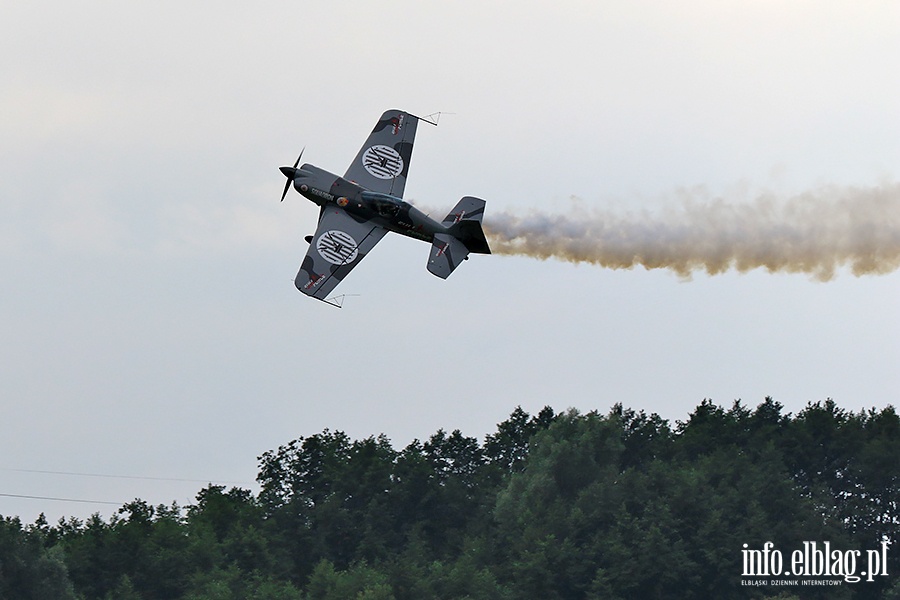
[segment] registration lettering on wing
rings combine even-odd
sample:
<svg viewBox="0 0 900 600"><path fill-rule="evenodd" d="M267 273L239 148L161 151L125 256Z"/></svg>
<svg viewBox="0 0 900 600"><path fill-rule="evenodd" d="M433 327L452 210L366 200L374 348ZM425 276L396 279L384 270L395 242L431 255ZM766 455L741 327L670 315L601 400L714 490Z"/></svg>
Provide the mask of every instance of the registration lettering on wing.
<svg viewBox="0 0 900 600"><path fill-rule="evenodd" d="M393 135L397 135L399 132L402 126L404 115L399 115L399 116L391 118L392 132Z"/></svg>
<svg viewBox="0 0 900 600"><path fill-rule="evenodd" d="M324 275L315 274L311 274L308 282L304 287L304 289L308 290L313 288L320 283L324 276Z"/></svg>

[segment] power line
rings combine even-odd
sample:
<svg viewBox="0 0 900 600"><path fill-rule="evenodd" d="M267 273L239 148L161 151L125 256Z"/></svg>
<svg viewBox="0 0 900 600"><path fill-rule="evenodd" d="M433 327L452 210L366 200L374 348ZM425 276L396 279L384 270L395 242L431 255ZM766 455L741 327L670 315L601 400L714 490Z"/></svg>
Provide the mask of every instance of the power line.
<svg viewBox="0 0 900 600"><path fill-rule="evenodd" d="M214 483L236 485L251 485L246 482L215 480L159 477L122 475L91 473L45 470L7 468L0 468L0 470L12 472L74 476L119 479L183 482L198 483Z"/></svg>
<svg viewBox="0 0 900 600"><path fill-rule="evenodd" d="M110 505L121 506L122 503L107 501L90 500L66 498L51 497L27 495L0 493L0 497L4 497L22 499L30 499L52 501L59 501L81 503Z"/></svg>

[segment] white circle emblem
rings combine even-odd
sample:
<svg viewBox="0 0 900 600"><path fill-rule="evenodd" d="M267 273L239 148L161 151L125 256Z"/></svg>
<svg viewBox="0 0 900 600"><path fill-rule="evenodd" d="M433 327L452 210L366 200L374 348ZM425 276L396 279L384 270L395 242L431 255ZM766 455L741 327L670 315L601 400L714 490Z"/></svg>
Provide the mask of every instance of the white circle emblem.
<svg viewBox="0 0 900 600"><path fill-rule="evenodd" d="M344 231L336 230L331 230L322 234L316 242L316 248L318 252L324 259L333 264L337 265L341 265L349 263L356 259L358 255L357 244L353 237Z"/></svg>
<svg viewBox="0 0 900 600"><path fill-rule="evenodd" d="M385 145L374 145L367 149L363 155L362 160L363 165L368 173L379 179L390 179L396 177L403 171L404 161L398 152L394 149Z"/></svg>

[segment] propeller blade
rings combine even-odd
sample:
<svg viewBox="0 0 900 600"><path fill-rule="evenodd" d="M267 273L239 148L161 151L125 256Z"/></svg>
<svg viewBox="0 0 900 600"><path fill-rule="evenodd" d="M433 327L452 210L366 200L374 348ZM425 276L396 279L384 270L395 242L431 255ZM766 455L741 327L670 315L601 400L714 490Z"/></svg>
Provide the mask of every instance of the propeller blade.
<svg viewBox="0 0 900 600"><path fill-rule="evenodd" d="M287 168L283 167L280 169L287 178L283 191L281 198L282 203L290 187L293 182L293 178L300 161L305 150L305 145L304 147L299 155L292 168L288 172Z"/></svg>

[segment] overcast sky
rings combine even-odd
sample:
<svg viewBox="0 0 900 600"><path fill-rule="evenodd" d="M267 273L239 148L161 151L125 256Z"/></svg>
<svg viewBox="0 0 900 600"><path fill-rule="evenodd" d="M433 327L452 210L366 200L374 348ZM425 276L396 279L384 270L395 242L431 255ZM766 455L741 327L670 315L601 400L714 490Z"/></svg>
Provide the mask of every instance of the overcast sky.
<svg viewBox="0 0 900 600"><path fill-rule="evenodd" d="M328 427L358 438L385 433L398 448L443 428L483 438L519 404L532 414L544 406L606 412L616 402L681 421L705 397L726 405L739 398L753 407L770 394L791 413L830 397L849 410L897 404L900 387L900 272L856 277L846 267L824 284L811 275L754 271L683 277L667 269L612 269L516 256L474 256L445 282L426 272L427 244L389 235L338 290L351 296L340 311L301 295L292 283L316 222L317 208L294 192L279 204L284 177L277 171L306 147L303 160L342 174L384 109L399 108L421 115L444 110L438 128L420 125L405 198L442 214L466 194L487 199L487 214L602 210L621 215L661 214L686 193L739 206L765 193L783 199L821 189L896 189L900 159L900 5L892 2L576 2L380 2L349 5L330 2L34 2L6 5L0 25L0 275L0 515L109 515L135 496L153 503L188 503L207 480L253 487L258 454ZM110 502L97 504L18 498L14 495ZM896 196L883 217L896 224Z"/></svg>

